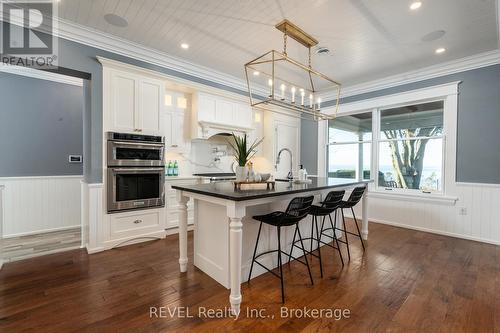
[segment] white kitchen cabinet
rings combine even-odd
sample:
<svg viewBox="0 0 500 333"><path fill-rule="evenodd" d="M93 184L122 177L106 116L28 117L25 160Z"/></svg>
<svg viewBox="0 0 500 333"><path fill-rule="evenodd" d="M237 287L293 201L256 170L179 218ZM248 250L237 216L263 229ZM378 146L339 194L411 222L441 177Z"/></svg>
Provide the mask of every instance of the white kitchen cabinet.
<svg viewBox="0 0 500 333"><path fill-rule="evenodd" d="M164 84L162 81L148 78L142 78L144 77L138 79L138 89L139 107L137 111L138 117L138 129L148 134L160 134L162 129L160 119L163 108L162 106L164 93Z"/></svg>
<svg viewBox="0 0 500 333"><path fill-rule="evenodd" d="M133 132L137 127L138 120L137 118L138 114L136 111L138 102L136 84L137 86L137 81L136 76L120 71L109 71L110 83L109 81L110 96L104 96L109 98L110 102L110 110L111 125L113 129L119 132Z"/></svg>
<svg viewBox="0 0 500 333"><path fill-rule="evenodd" d="M110 215L109 226L110 240L131 239L138 238L144 235L157 232L163 232L165 228L164 214L161 209L153 209L149 210L140 210L114 214Z"/></svg>
<svg viewBox="0 0 500 333"><path fill-rule="evenodd" d="M192 137L195 138L207 139L212 135L223 132L234 132L240 134L249 132L253 130L252 123L252 109L246 102L201 92L199 92L193 95L193 105L191 114L192 126Z"/></svg>
<svg viewBox="0 0 500 333"><path fill-rule="evenodd" d="M255 127L251 125L254 123L252 108L249 104L239 103L238 103L234 105L233 114L233 120L234 124L240 127L249 127L247 126L253 127Z"/></svg>
<svg viewBox="0 0 500 333"><path fill-rule="evenodd" d="M198 117L197 117L199 121L206 121L211 122L209 121L215 122L216 118L216 99L214 96L203 94L198 94L198 109L196 110Z"/></svg>
<svg viewBox="0 0 500 333"><path fill-rule="evenodd" d="M140 133L152 135L161 135L162 131L162 125L160 118L163 109L164 83L162 80L142 74L135 73L108 67L104 67L103 76L104 94L103 98L104 102L104 115L107 120L105 127L105 131L111 131L133 133Z"/></svg>
<svg viewBox="0 0 500 333"><path fill-rule="evenodd" d="M171 101L171 105L165 105L165 109L163 117L164 129L165 143L167 152L187 153L189 150L190 143L188 117L189 113L189 96L182 93L167 91L165 100Z"/></svg>
<svg viewBox="0 0 500 333"><path fill-rule="evenodd" d="M221 99L220 99L216 101L216 107L215 122L220 123L225 123L229 124L233 122L234 120L233 114L234 112L235 104L229 101Z"/></svg>
<svg viewBox="0 0 500 333"><path fill-rule="evenodd" d="M179 209L176 194L176 190L170 186L177 185L192 185L200 183L200 179L196 178L190 179L182 179L180 180L167 178L165 183L166 213L166 229L170 229L177 228L179 223ZM189 200L188 205L188 225L194 224L194 204L192 200Z"/></svg>

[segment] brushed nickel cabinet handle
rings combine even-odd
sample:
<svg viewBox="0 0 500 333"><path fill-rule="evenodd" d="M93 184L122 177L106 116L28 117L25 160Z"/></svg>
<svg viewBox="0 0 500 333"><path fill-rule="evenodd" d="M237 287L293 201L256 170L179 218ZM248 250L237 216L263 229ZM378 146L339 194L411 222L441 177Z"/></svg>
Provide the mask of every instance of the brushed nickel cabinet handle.
<svg viewBox="0 0 500 333"><path fill-rule="evenodd" d="M172 144L171 147L175 147L174 148L179 146L176 144Z"/></svg>
<svg viewBox="0 0 500 333"><path fill-rule="evenodd" d="M143 221L139 219L137 220L136 220L132 223L137 224L144 222Z"/></svg>

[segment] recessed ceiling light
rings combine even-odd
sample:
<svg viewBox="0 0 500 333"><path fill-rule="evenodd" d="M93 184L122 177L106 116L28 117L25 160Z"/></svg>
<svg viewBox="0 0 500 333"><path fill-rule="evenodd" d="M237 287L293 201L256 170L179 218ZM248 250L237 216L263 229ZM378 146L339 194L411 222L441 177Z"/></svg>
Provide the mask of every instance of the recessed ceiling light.
<svg viewBox="0 0 500 333"><path fill-rule="evenodd" d="M128 26L128 21L124 18L115 14L105 14L104 17L105 21L109 24L118 27L123 28Z"/></svg>
<svg viewBox="0 0 500 333"><path fill-rule="evenodd" d="M185 43L183 43L180 45L182 49L187 49L185 50L189 49L189 44Z"/></svg>
<svg viewBox="0 0 500 333"><path fill-rule="evenodd" d="M416 10L418 9L422 6L422 2L420 1L414 1L416 2L412 2L410 5L410 9L412 10Z"/></svg>
<svg viewBox="0 0 500 333"><path fill-rule="evenodd" d="M253 74L255 76L259 76L260 74L260 72L258 71L254 71Z"/></svg>
<svg viewBox="0 0 500 333"><path fill-rule="evenodd" d="M438 47L435 51L436 54L441 54L445 52L446 50L445 48L441 47L439 49Z"/></svg>

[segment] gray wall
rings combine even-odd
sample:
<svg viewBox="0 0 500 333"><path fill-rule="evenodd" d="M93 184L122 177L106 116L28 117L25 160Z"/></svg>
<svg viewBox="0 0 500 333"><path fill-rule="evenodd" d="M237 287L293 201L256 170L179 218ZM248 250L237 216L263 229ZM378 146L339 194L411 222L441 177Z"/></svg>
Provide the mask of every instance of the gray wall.
<svg viewBox="0 0 500 333"><path fill-rule="evenodd" d="M0 177L35 176L83 175L82 164L68 164L68 155L73 154L81 155L83 151L82 132L83 88L76 86L10 74L0 73Z"/></svg>
<svg viewBox="0 0 500 333"><path fill-rule="evenodd" d="M342 99L340 103L348 103L425 87L456 81L463 81L459 86L458 107L457 152L457 172L456 181L461 182L486 183L500 184L500 178L500 128L500 64L450 75L373 92L349 97ZM309 161L317 162L317 149L304 149L304 146L310 147L310 137L317 137L317 125L306 120L302 122L302 128L303 134L301 140L302 151L301 159L307 167ZM311 169L313 171L314 164L310 163ZM324 106L334 104L330 102Z"/></svg>

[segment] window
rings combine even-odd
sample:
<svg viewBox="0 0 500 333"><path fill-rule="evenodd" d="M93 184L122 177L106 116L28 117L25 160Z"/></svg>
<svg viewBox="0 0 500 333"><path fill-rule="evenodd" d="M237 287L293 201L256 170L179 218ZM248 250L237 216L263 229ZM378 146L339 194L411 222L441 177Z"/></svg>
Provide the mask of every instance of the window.
<svg viewBox="0 0 500 333"><path fill-rule="evenodd" d="M328 176L335 178L343 178L363 180L367 180L371 178L370 173L372 141L372 112L367 112L349 116L340 117L334 120L329 121L328 128Z"/></svg>
<svg viewBox="0 0 500 333"><path fill-rule="evenodd" d="M436 101L427 103L411 105L379 110L380 127L378 145L378 186L390 190L396 188L408 190L417 190L425 192L441 192L443 179L443 101Z"/></svg>
<svg viewBox="0 0 500 333"><path fill-rule="evenodd" d="M338 117L328 122L327 167L328 177L353 179L362 180L373 179L377 189L384 191L439 193L443 192L444 128L444 104L443 100L419 103L387 108L380 107L368 112L364 112ZM377 177L371 177L372 173Z"/></svg>

